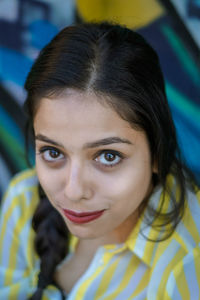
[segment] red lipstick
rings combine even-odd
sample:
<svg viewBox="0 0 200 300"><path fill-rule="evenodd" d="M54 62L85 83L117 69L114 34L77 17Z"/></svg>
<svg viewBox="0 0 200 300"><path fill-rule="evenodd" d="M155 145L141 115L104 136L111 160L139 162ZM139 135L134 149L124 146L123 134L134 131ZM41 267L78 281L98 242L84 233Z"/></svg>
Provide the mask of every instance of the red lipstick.
<svg viewBox="0 0 200 300"><path fill-rule="evenodd" d="M71 210L65 209L63 209L64 215L71 221L75 223L80 224L87 223L94 220L98 218L102 215L105 210L96 211L88 212L76 212Z"/></svg>

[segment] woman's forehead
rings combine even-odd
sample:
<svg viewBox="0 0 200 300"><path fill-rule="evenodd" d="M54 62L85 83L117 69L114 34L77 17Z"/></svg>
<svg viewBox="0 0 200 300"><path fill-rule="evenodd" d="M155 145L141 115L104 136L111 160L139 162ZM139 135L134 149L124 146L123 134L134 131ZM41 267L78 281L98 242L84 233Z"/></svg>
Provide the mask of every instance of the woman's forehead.
<svg viewBox="0 0 200 300"><path fill-rule="evenodd" d="M134 144L134 142L138 137L139 134L146 138L143 132L133 129L130 124L119 116L114 109L109 106L102 105L98 99L95 99L96 95L92 94L76 93L53 99L43 98L35 116L34 123L35 135L42 135L57 141L69 141L72 143L82 145L96 141L105 139L112 138L130 141L130 144Z"/></svg>
<svg viewBox="0 0 200 300"><path fill-rule="evenodd" d="M34 126L38 126L36 125L43 126L49 128L50 125L55 128L64 127L76 130L82 130L86 128L89 129L90 127L96 129L109 130L113 130L119 128L131 128L130 124L126 121L121 118L110 106L106 106L101 104L97 96L93 94L75 93L77 94L66 95L58 98L52 99L45 98L41 99L41 102L34 119Z"/></svg>

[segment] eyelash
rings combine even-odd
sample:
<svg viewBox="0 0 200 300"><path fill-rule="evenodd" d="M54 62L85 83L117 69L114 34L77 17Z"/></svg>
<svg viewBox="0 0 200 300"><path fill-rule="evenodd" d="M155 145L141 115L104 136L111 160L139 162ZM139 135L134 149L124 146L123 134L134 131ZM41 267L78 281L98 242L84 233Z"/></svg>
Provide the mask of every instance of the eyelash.
<svg viewBox="0 0 200 300"><path fill-rule="evenodd" d="M110 168L114 167L122 162L122 161L125 157L121 152L113 150L107 149L103 150L101 150L94 155L93 158L98 164L106 168ZM49 153L50 156L50 151L52 151L57 152L58 156L62 155L63 157L64 155L61 151L56 148L48 146L43 146L45 147L40 148L38 153L36 154L42 155L43 160L47 162L48 163L56 163L63 159L59 157L56 159L52 158L52 160L45 159L44 155L46 154L44 153ZM114 161L117 157L118 159L118 161L113 163L112 162L109 164L101 163L99 159L97 159L101 157L101 155L103 155L108 154L114 156ZM109 162L108 160L107 162ZM105 160L105 157L104 158Z"/></svg>
<svg viewBox="0 0 200 300"><path fill-rule="evenodd" d="M123 154L118 151L107 149L106 150L102 150L95 154L97 155L94 156L94 160L99 164L103 165L103 167L109 168L114 167L122 162L123 159L125 158ZM118 162L108 164L104 164L100 163L97 159L102 155L105 154L103 155L108 154L110 154L114 156L115 158L118 157Z"/></svg>
<svg viewBox="0 0 200 300"><path fill-rule="evenodd" d="M41 155L44 160L45 161L49 163L55 163L59 161L60 160L62 159L58 158L59 159L52 158L51 160L45 159L44 155L46 154L44 153L49 153L50 156L50 151L53 151L58 153L58 155L60 155L64 156L64 154L59 150L53 147L47 146L43 146L45 147L40 148L38 153L37 154Z"/></svg>

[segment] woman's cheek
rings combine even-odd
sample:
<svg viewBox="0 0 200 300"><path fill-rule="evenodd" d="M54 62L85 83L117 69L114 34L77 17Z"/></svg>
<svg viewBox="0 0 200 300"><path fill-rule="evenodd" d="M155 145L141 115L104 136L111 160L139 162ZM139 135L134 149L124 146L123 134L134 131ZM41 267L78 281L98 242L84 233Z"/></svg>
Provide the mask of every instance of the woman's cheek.
<svg viewBox="0 0 200 300"><path fill-rule="evenodd" d="M151 184L151 173L150 169L141 167L139 168L134 168L132 167L125 172L120 176L118 178L114 178L114 180L111 180L109 184L108 189L110 191L110 195L114 197L115 198L119 198L119 200L122 196L124 199L130 200L128 199L133 200L135 199L135 201L140 203L145 197L148 191Z"/></svg>
<svg viewBox="0 0 200 300"><path fill-rule="evenodd" d="M99 180L99 186L98 190L100 194L101 194L106 198L111 200L112 198L112 202L116 201L119 199L120 199L125 196L125 195L132 185L132 182L130 178L125 174L109 174L109 176L106 176L106 178Z"/></svg>

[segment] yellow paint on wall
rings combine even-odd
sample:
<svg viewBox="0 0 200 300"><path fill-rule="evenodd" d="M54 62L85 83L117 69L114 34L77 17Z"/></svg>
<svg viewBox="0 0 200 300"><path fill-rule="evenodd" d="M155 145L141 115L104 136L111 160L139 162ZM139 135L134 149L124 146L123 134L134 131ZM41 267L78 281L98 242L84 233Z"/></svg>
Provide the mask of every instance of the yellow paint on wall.
<svg viewBox="0 0 200 300"><path fill-rule="evenodd" d="M96 21L98 22L103 20L117 22L125 25L131 28L138 28L147 25L153 21L160 17L164 14L164 9L161 5L157 0L77 0L77 9L80 16L84 21Z"/></svg>

